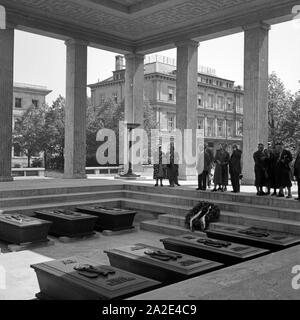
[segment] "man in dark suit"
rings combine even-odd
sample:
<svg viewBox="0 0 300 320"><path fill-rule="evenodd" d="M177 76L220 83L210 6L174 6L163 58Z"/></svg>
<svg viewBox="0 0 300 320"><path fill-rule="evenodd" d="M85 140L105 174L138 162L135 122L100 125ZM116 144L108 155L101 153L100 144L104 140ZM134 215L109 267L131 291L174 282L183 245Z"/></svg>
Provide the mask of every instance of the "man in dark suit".
<svg viewBox="0 0 300 320"><path fill-rule="evenodd" d="M232 147L233 151L229 161L229 171L230 173L233 190L232 192L237 193L241 192L240 191L240 176L242 172L242 168L241 161L242 151L238 149L237 145L235 143Z"/></svg>
<svg viewBox="0 0 300 320"><path fill-rule="evenodd" d="M300 201L300 141L298 141L297 152L295 161L294 166L294 175L297 181L298 189L298 198L295 199L299 201Z"/></svg>

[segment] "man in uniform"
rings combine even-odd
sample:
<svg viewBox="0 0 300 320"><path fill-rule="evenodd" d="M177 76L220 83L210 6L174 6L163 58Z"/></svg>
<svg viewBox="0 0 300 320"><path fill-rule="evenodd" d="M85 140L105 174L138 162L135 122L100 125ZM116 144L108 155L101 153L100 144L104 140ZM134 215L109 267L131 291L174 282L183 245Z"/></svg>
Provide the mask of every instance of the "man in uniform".
<svg viewBox="0 0 300 320"><path fill-rule="evenodd" d="M238 149L237 145L235 143L232 147L233 151L229 161L229 170L232 184L233 190L232 192L237 193L241 192L240 191L240 176L242 172L242 166L241 161L242 151Z"/></svg>

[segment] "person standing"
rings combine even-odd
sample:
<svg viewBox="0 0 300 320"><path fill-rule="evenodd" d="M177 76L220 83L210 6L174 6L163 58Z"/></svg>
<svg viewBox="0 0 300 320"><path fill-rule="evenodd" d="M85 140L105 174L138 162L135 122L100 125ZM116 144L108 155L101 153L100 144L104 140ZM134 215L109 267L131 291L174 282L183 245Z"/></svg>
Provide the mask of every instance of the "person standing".
<svg viewBox="0 0 300 320"><path fill-rule="evenodd" d="M198 189L195 190L201 190L206 191L207 185L207 180L209 173L211 169L212 162L211 155L208 149L208 145L206 143L204 146L204 153L199 150L199 154L197 163L198 179Z"/></svg>
<svg viewBox="0 0 300 320"><path fill-rule="evenodd" d="M297 151L294 166L294 175L296 179L297 183L298 191L298 197L294 200L300 201L300 141L298 141Z"/></svg>
<svg viewBox="0 0 300 320"><path fill-rule="evenodd" d="M287 198L292 198L291 188L291 186L292 188L290 162L291 163L293 159L291 152L283 148L283 144L281 143L276 143L275 147L279 155L276 165L276 174L277 182L276 184L279 188L279 192L277 196L278 197L284 197L284 188L288 188L288 193Z"/></svg>
<svg viewBox="0 0 300 320"><path fill-rule="evenodd" d="M237 193L241 192L240 191L240 176L242 172L242 162L241 164L242 151L238 149L238 147L235 143L232 147L233 151L229 161L229 169L233 191L231 192Z"/></svg>
<svg viewBox="0 0 300 320"><path fill-rule="evenodd" d="M267 194L271 194L271 187L274 191L271 196L277 196L277 190L278 186L276 184L276 166L279 155L279 154L275 149L274 145L270 141L268 144L268 149L265 150L266 158L266 175L267 183L266 181L267 189Z"/></svg>
<svg viewBox="0 0 300 320"><path fill-rule="evenodd" d="M261 196L265 195L263 188L265 185L265 180L266 160L266 156L264 150L264 146L261 142L258 145L258 150L253 154L253 158L255 163L254 169L255 173L255 184L257 191L257 196Z"/></svg>
<svg viewBox="0 0 300 320"><path fill-rule="evenodd" d="M166 177L166 164L165 155L162 151L162 147L160 145L158 152L155 152L154 156L153 175L153 179L156 180L155 188L156 187L158 186L158 182L160 179L160 186L163 187L163 182L162 182Z"/></svg>
<svg viewBox="0 0 300 320"><path fill-rule="evenodd" d="M214 175L214 182L215 188L214 186L213 192L218 191L218 190L223 192L226 191L228 183L228 167L230 156L228 152L226 150L226 145L224 144L220 144L220 148L221 149L217 150L216 155L214 160L216 165ZM219 185L219 187L217 190L217 185Z"/></svg>
<svg viewBox="0 0 300 320"><path fill-rule="evenodd" d="M169 181L170 187L175 187L175 185L180 186L180 185L178 182L179 168L178 164L179 162L179 158L178 154L175 150L174 145L172 142L170 146L170 151L166 154L168 164L167 165L167 174Z"/></svg>

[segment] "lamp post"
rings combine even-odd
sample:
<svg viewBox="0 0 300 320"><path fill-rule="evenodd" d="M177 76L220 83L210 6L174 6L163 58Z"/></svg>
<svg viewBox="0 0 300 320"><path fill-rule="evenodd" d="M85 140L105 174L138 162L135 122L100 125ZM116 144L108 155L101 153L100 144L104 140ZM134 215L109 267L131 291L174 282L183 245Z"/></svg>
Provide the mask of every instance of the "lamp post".
<svg viewBox="0 0 300 320"><path fill-rule="evenodd" d="M134 179L140 177L140 175L137 175L133 173L132 163L133 161L132 147L133 143L132 138L133 140L133 130L140 126L140 124L132 123L127 123L127 128L129 131L129 164L128 171L126 174L122 175L119 176L123 178Z"/></svg>

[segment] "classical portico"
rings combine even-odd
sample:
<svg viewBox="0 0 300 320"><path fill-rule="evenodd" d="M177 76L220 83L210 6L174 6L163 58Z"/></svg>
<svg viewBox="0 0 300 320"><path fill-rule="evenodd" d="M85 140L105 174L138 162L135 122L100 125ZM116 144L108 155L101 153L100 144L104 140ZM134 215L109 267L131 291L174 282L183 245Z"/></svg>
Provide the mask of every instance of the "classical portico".
<svg viewBox="0 0 300 320"><path fill-rule="evenodd" d="M0 31L0 181L11 180L11 158L13 67L13 58L14 28L56 38L66 41L67 51L66 129L65 178L83 178L85 174L85 111L87 60L87 46L99 48L125 54L127 66L126 75L125 112L127 121L142 122L143 116L142 104L143 98L143 58L146 54L177 47L177 128L182 129L196 129L197 69L197 56L198 44L206 40L239 32L245 32L245 94L244 117L244 177L249 182L253 180L253 166L252 155L258 142L267 142L267 88L268 66L268 31L270 25L293 19L292 8L300 2L293 0L227 0L223 1L173 0L129 0L125 1L113 0L69 0L65 1L53 0L0 0L0 4L6 8L8 29ZM194 174L194 168L181 167L181 178L188 178Z"/></svg>

